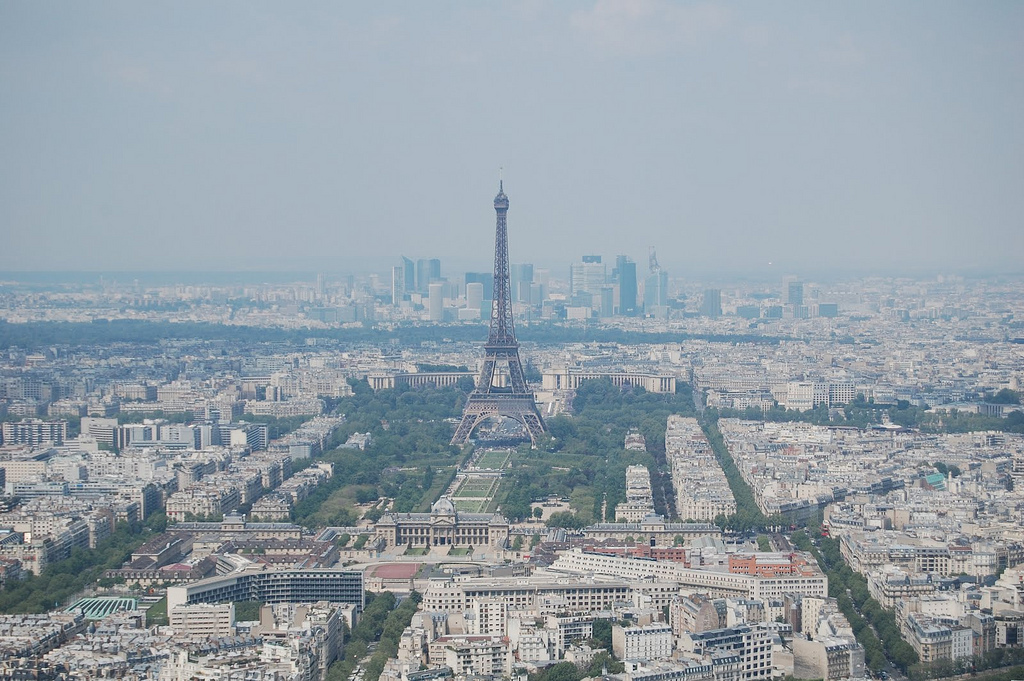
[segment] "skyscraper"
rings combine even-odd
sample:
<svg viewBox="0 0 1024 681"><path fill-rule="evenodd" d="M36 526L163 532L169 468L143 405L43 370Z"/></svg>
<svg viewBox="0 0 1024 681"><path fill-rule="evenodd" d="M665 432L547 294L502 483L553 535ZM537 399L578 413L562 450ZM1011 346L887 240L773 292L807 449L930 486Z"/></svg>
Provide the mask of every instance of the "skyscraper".
<svg viewBox="0 0 1024 681"><path fill-rule="evenodd" d="M571 265L570 272L570 282L571 294L586 293L600 301L601 290L607 282L606 267L601 261L601 256L583 256L582 261Z"/></svg>
<svg viewBox="0 0 1024 681"><path fill-rule="evenodd" d="M441 266L440 259L418 259L416 265L416 289L422 293L428 293L430 284L441 279Z"/></svg>
<svg viewBox="0 0 1024 681"><path fill-rule="evenodd" d="M788 281L786 287L786 304L803 305L804 299L804 287L803 282L797 281Z"/></svg>
<svg viewBox="0 0 1024 681"><path fill-rule="evenodd" d="M439 322L444 320L443 312L444 286L442 283L433 283L428 286L429 293L428 302L428 313L430 321L435 321Z"/></svg>
<svg viewBox="0 0 1024 681"><path fill-rule="evenodd" d="M392 268L392 305L396 307L400 305L405 293L405 268L402 266L396 266Z"/></svg>
<svg viewBox="0 0 1024 681"><path fill-rule="evenodd" d="M721 300L721 289L708 288L704 292L701 308L701 314L714 319L722 315Z"/></svg>
<svg viewBox="0 0 1024 681"><path fill-rule="evenodd" d="M645 313L651 315L662 316L667 313L668 297L667 272L663 271L658 262L655 250L652 246L649 255L649 274L645 282L644 299L644 305Z"/></svg>
<svg viewBox="0 0 1024 681"><path fill-rule="evenodd" d="M649 273L645 282L644 299L644 306L646 314L659 314L661 311L654 308L665 308L668 304L668 277L667 272L660 270Z"/></svg>
<svg viewBox="0 0 1024 681"><path fill-rule="evenodd" d="M619 287L619 305L618 314L625 316L634 316L637 312L637 286L636 263L624 255L619 255L616 260L615 277Z"/></svg>
<svg viewBox="0 0 1024 681"><path fill-rule="evenodd" d="M483 284L479 282L471 282L466 284L466 293L467 307L479 311L483 314L482 308L484 299L483 290Z"/></svg>
<svg viewBox="0 0 1024 681"><path fill-rule="evenodd" d="M533 281L533 264L514 264L510 265L510 277L512 298L514 302L522 302L531 303L531 288Z"/></svg>
<svg viewBox="0 0 1024 681"><path fill-rule="evenodd" d="M414 262L408 257L402 256L403 281L403 295L406 295L416 289L416 271Z"/></svg>
<svg viewBox="0 0 1024 681"><path fill-rule="evenodd" d="M493 274L489 272L485 273L475 272L466 272L464 276L464 282L467 287L472 283L478 283L482 285L483 289L483 300L489 300L493 299Z"/></svg>
<svg viewBox="0 0 1024 681"><path fill-rule="evenodd" d="M601 290L600 300L598 312L602 318L608 318L614 316L614 286L606 285Z"/></svg>
<svg viewBox="0 0 1024 681"><path fill-rule="evenodd" d="M804 283L797 279L796 276L791 275L782 277L782 305L804 305Z"/></svg>

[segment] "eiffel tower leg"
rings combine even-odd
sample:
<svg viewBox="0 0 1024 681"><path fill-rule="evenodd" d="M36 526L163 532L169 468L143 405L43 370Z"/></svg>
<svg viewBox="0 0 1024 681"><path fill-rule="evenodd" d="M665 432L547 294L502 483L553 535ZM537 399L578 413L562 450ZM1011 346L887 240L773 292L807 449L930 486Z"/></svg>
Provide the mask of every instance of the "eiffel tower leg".
<svg viewBox="0 0 1024 681"><path fill-rule="evenodd" d="M451 441L451 445L462 445L467 443L474 428L477 424L480 418L477 414L472 414L467 411L463 416L459 424Z"/></svg>
<svg viewBox="0 0 1024 681"><path fill-rule="evenodd" d="M544 432L543 424L537 411L535 406L532 401L528 404L524 404L518 405L514 408L503 411L501 415L511 418L523 425L527 432L532 443L536 444L537 440Z"/></svg>
<svg viewBox="0 0 1024 681"><path fill-rule="evenodd" d="M532 444L536 444L538 438L544 433L544 429L542 421L537 413L524 413L522 420L530 436Z"/></svg>
<svg viewBox="0 0 1024 681"><path fill-rule="evenodd" d="M499 415L499 410L494 403L474 391L470 394L465 406L462 418L451 441L452 445L462 445L468 442L473 431L480 422L489 417Z"/></svg>

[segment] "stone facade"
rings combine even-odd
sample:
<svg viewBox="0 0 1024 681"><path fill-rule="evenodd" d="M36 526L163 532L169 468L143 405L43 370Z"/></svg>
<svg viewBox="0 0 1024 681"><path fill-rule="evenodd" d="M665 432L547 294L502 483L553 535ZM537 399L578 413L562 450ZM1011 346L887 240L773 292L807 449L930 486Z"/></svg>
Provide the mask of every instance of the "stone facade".
<svg viewBox="0 0 1024 681"><path fill-rule="evenodd" d="M429 547L438 546L486 546L502 548L506 545L509 535L509 522L500 514L459 512L450 498L442 497L433 506L429 513L386 513L376 524L377 534L385 540L387 547L406 545Z"/></svg>

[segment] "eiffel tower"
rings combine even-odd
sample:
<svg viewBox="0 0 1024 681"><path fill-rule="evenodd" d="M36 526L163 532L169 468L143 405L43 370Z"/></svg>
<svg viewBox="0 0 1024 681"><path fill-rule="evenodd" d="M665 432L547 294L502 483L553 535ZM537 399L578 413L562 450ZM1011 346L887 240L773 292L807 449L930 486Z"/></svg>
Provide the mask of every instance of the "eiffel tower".
<svg viewBox="0 0 1024 681"><path fill-rule="evenodd" d="M524 425L533 443L544 431L544 425L536 405L534 394L528 387L519 355L519 345L516 339L512 314L506 219L509 203L500 180L499 192L495 198L496 224L492 309L488 339L485 345L485 360L474 391L469 395L461 421L452 439L452 443L457 445L466 443L475 427L486 418L498 416L511 418Z"/></svg>

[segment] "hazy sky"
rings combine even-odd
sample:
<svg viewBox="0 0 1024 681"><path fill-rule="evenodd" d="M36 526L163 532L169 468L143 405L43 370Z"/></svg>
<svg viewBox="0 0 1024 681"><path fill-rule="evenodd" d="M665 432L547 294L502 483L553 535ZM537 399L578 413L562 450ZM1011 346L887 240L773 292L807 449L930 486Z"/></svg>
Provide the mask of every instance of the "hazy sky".
<svg viewBox="0 0 1024 681"><path fill-rule="evenodd" d="M500 165L510 199L511 259L561 267L585 253L629 254L645 266L651 245L673 272L908 268L1024 270L1024 2L691 3L643 0L571 2L20 2L2 0L0 10L0 269L344 269L360 263L392 263L399 253L488 269L493 245L493 206Z"/></svg>

